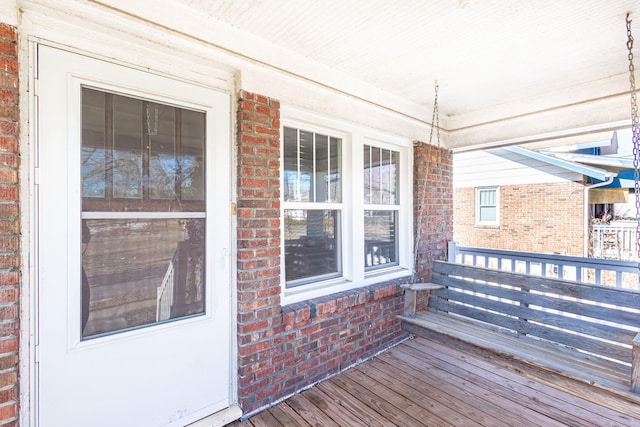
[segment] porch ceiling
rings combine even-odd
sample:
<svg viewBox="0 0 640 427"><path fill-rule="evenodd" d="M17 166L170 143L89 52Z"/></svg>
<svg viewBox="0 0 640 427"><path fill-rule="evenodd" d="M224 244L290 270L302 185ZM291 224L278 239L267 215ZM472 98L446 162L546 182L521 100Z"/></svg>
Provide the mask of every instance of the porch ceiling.
<svg viewBox="0 0 640 427"><path fill-rule="evenodd" d="M620 126L629 116L629 108L625 17L628 11L634 19L634 31L640 38L640 3L629 0L529 0L321 0L165 0L207 18L212 27L229 30L262 43L262 52L273 52L271 64L313 81L379 105L379 98L368 95L366 88L387 94L395 111L429 125L431 119L435 80L440 84L439 107L446 140L451 148L533 142L568 137L581 140L604 136L587 136L596 131L608 131ZM335 78L324 81L308 71L310 64L343 76L345 82L336 84ZM249 47L238 43L233 49L260 61ZM291 68L292 57L305 61L305 67ZM92 0L98 3L125 4L118 0Z"/></svg>

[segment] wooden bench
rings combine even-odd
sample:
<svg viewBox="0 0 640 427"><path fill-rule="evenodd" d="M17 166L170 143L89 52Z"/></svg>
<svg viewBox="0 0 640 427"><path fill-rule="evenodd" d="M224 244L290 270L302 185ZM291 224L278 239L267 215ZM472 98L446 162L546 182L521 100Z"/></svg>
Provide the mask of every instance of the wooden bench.
<svg viewBox="0 0 640 427"><path fill-rule="evenodd" d="M432 283L405 285L405 313L401 317L404 328L410 332L428 338L460 342L526 363L531 366L616 392L640 394L640 292L500 271L438 261L434 265ZM428 299L427 311L415 312L417 294L426 292Z"/></svg>

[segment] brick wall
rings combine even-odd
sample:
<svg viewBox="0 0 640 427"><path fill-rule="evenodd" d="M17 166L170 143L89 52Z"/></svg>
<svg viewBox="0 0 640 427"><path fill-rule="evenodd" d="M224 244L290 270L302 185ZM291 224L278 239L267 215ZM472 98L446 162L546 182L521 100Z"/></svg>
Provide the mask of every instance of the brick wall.
<svg viewBox="0 0 640 427"><path fill-rule="evenodd" d="M433 261L439 259L446 259L447 242L453 238L453 225L452 221L453 213L452 160L452 153L448 150L429 145L421 142L414 142L414 194L415 216L416 244L418 248L418 257L416 265L416 270L419 276L425 280L429 279Z"/></svg>
<svg viewBox="0 0 640 427"><path fill-rule="evenodd" d="M19 165L18 144L19 131L17 33L15 28L0 23L0 425L17 425L18 411L18 342L19 320L20 249L19 194L18 169Z"/></svg>
<svg viewBox="0 0 640 427"><path fill-rule="evenodd" d="M454 193L455 208L454 213L454 240L465 246L474 246L510 250L552 253L579 256L584 256L584 187L581 183L567 182L520 185L506 185L500 187L500 201L499 226L475 226L475 190L471 188L456 189Z"/></svg>
<svg viewBox="0 0 640 427"><path fill-rule="evenodd" d="M239 403L247 415L328 377L404 339L407 335L401 330L396 315L401 313L404 301L399 281L388 282L284 306L280 303L280 237L280 132L279 102L261 95L241 91L238 103L238 200L237 223L238 346ZM451 193L450 189L451 159L449 154L442 150L439 166L437 155L431 148L419 148L417 156L417 171L429 175L429 180L448 180L441 184L431 183L425 188L430 202L423 210L429 217L436 212L451 210ZM444 255L447 237L451 237L450 215L438 214L438 218L425 221L426 234L419 244L424 253L420 255L422 274L429 274L429 262Z"/></svg>

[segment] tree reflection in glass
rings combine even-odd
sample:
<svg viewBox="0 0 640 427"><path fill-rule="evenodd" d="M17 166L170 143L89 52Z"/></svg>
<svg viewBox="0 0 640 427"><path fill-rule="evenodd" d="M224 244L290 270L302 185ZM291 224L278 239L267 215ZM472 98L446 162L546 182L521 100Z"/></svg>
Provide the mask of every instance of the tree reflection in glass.
<svg viewBox="0 0 640 427"><path fill-rule="evenodd" d="M205 282L205 113L84 87L82 93L82 137L81 160L82 186L82 339L205 313Z"/></svg>

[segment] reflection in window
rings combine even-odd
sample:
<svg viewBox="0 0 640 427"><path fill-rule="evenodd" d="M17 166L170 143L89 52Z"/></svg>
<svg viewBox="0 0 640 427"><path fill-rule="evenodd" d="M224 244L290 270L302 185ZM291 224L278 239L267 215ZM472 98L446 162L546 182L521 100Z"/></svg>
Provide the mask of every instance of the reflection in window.
<svg viewBox="0 0 640 427"><path fill-rule="evenodd" d="M397 265L398 261L397 253L398 249L396 222L396 211L365 211L364 217L365 239L365 266L369 269Z"/></svg>
<svg viewBox="0 0 640 427"><path fill-rule="evenodd" d="M364 202L367 204L373 204L394 205L398 203L397 196L399 154L398 152L368 145L364 145Z"/></svg>
<svg viewBox="0 0 640 427"><path fill-rule="evenodd" d="M81 327L83 339L205 313L205 113L91 89L82 88L82 139L81 154L82 210L82 293Z"/></svg>
<svg viewBox="0 0 640 427"><path fill-rule="evenodd" d="M341 271L341 265L339 256L340 242L336 232L339 228L339 212L335 210L285 210L284 214L285 230L285 265L287 282L290 287L299 284L308 283L309 278L324 278L337 277Z"/></svg>
<svg viewBox="0 0 640 427"><path fill-rule="evenodd" d="M202 210L205 190L204 180L205 128L205 113L109 93L87 88L82 88L82 192L84 209L88 211L118 211L122 210L159 211Z"/></svg>
<svg viewBox="0 0 640 427"><path fill-rule="evenodd" d="M83 220L82 295L83 338L196 314L204 312L204 235L205 230L204 219L89 219Z"/></svg>
<svg viewBox="0 0 640 427"><path fill-rule="evenodd" d="M365 211L364 217L365 241L365 270L369 270L398 265L398 260L397 222L399 205L398 188L399 164L399 152L364 144L363 156L364 160L364 204L372 209Z"/></svg>
<svg viewBox="0 0 640 427"><path fill-rule="evenodd" d="M341 203L341 139L307 131L285 127L283 148L284 154L284 171L283 188L285 201L308 202L328 202Z"/></svg>
<svg viewBox="0 0 640 427"><path fill-rule="evenodd" d="M342 272L340 230L340 205L342 201L341 150L341 142L339 138L299 129L284 127L283 150L284 154L283 189L284 200L286 204L284 217L285 225L285 271L287 287L292 287L311 282L340 276ZM301 203L307 203L306 209L297 208ZM327 209L322 208L323 203Z"/></svg>

